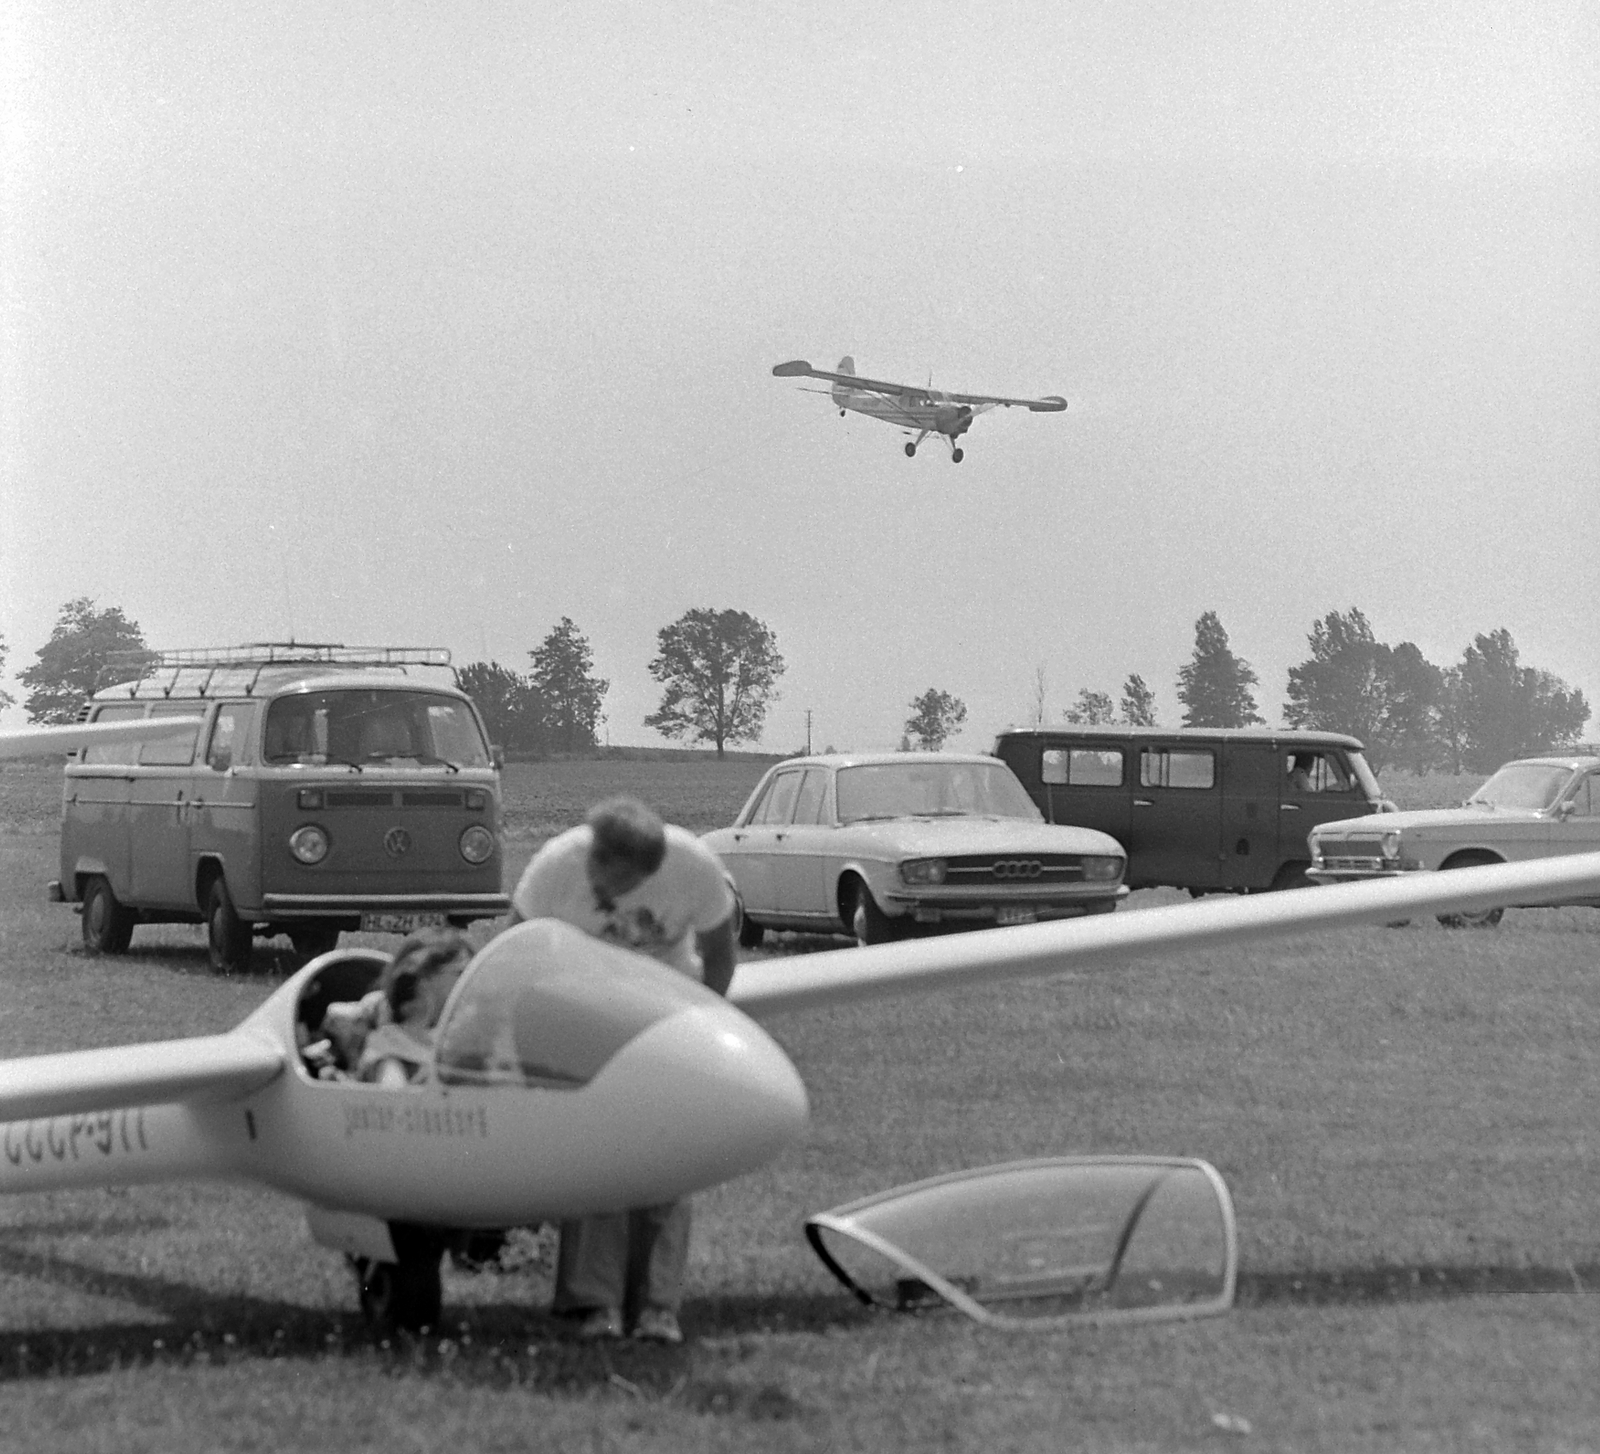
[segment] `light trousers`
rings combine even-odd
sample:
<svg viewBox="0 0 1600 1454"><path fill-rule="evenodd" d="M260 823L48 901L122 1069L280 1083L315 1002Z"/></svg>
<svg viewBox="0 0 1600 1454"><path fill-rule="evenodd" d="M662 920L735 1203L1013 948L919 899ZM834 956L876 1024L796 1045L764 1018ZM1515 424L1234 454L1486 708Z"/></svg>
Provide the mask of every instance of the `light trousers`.
<svg viewBox="0 0 1600 1454"><path fill-rule="evenodd" d="M559 1314L605 1307L621 1308L630 1320L647 1307L677 1312L681 1299L683 1275L688 1253L691 1223L691 1202L687 1198L676 1203L562 1222L552 1311Z"/></svg>

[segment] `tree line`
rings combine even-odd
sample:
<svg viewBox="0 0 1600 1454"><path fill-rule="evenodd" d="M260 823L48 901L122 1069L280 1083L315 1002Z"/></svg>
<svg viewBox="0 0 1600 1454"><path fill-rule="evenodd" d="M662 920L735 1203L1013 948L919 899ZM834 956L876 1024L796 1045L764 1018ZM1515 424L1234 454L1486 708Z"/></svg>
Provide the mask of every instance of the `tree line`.
<svg viewBox="0 0 1600 1454"><path fill-rule="evenodd" d="M658 632L658 653L647 668L663 689L659 708L643 721L667 738L711 743L721 758L728 744L759 739L784 666L771 629L746 612L704 608L691 610ZM596 675L590 643L572 619L564 616L529 655L529 669L522 672L492 660L474 662L456 670L457 681L477 705L493 740L510 751L534 756L596 748L609 681ZM132 678L156 659L137 624L115 607L98 609L91 598L81 597L65 603L48 642L18 679L29 690L23 706L31 722L72 723L95 691L112 682ZM0 711L14 703L12 695L0 691ZM0 670L7 658L7 643L0 636Z"/></svg>
<svg viewBox="0 0 1600 1454"><path fill-rule="evenodd" d="M1347 733L1363 741L1374 768L1489 772L1505 761L1574 745L1591 714L1583 694L1548 671L1524 664L1508 629L1477 635L1450 667L1435 666L1412 642L1380 643L1362 611L1330 612L1311 627L1308 658L1289 669L1282 715L1285 726ZM669 739L711 744L720 758L728 745L759 740L785 666L772 629L745 611L699 607L660 629L649 673L662 689L659 707L642 722ZM516 754L583 752L597 747L609 681L595 674L591 644L571 618L564 616L530 653L527 671L479 660L457 670L457 679L478 706L493 740ZM71 722L99 686L134 675L153 657L136 622L83 596L65 604L48 641L17 679L29 691L23 705L31 722ZM1265 726L1257 704L1258 674L1236 653L1216 611L1197 619L1192 657L1178 669L1176 687L1186 728ZM1125 678L1119 698L1085 687L1062 715L1068 723L1157 726L1154 690L1136 673ZM931 686L911 702L900 746L936 751L962 727L968 711L962 700ZM1033 717L1042 726L1047 715L1043 668L1034 677ZM0 636L0 671L7 660L8 644ZM0 691L0 710L14 703Z"/></svg>
<svg viewBox="0 0 1600 1454"><path fill-rule="evenodd" d="M1474 636L1457 663L1443 668L1429 661L1412 641L1391 645L1378 641L1364 613L1355 608L1330 612L1311 627L1308 658L1289 669L1282 719L1286 727L1346 733L1361 740L1375 770L1391 765L1416 773L1438 768L1456 772L1490 772L1507 761L1576 745L1592 712L1582 693L1551 673L1523 663L1510 632L1503 628ZM1231 650L1229 638L1216 612L1207 611L1196 621L1194 654L1178 671L1177 694L1185 709L1182 726L1223 728L1265 725L1254 694L1260 680L1250 665ZM1084 688L1064 716L1069 723L1155 725L1154 698L1139 675L1130 675L1124 685L1119 719L1109 694ZM1042 676L1034 694L1037 720L1043 722Z"/></svg>

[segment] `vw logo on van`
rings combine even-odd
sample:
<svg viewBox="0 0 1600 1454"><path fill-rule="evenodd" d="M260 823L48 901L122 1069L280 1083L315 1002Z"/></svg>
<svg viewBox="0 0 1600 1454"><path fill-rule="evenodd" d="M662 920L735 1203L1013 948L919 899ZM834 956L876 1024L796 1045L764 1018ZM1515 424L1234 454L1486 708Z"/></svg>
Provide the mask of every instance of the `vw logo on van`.
<svg viewBox="0 0 1600 1454"><path fill-rule="evenodd" d="M1042 864L1037 860L1001 860L994 864L992 870L993 876L998 879L1031 879L1039 877L1042 871Z"/></svg>
<svg viewBox="0 0 1600 1454"><path fill-rule="evenodd" d="M397 858L405 856L410 850L412 846L412 839L408 831L400 827L388 829L383 841L386 852L391 856Z"/></svg>

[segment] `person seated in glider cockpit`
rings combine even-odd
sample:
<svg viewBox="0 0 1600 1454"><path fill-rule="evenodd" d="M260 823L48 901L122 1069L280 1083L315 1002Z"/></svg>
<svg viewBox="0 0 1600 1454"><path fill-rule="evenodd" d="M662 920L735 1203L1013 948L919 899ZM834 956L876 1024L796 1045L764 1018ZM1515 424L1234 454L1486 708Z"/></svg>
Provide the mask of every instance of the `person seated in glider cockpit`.
<svg viewBox="0 0 1600 1454"><path fill-rule="evenodd" d="M356 1078L384 1085L402 1085L431 1069L433 1057L433 1034L450 994L473 952L465 936L454 929L428 928L409 935L382 974L378 988L382 996L377 1022L366 1036L356 1065Z"/></svg>
<svg viewBox="0 0 1600 1454"><path fill-rule="evenodd" d="M377 987L357 1001L331 1003L321 1024L321 1038L302 1052L318 1079L346 1079L350 1076L389 1085L405 1084L432 1065L432 1035L444 1005L473 951L466 937L454 929L427 928L408 936L382 973Z"/></svg>

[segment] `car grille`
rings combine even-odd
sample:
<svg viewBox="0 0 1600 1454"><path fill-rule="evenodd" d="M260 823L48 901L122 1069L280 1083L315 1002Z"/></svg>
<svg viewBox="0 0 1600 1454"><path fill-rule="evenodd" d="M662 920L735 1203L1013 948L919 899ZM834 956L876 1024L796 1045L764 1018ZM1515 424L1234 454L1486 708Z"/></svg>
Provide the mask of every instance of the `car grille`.
<svg viewBox="0 0 1600 1454"><path fill-rule="evenodd" d="M1374 836L1354 836L1344 839L1321 841L1322 865L1328 870L1361 871L1377 872L1385 867L1381 838Z"/></svg>
<svg viewBox="0 0 1600 1454"><path fill-rule="evenodd" d="M1010 883L1044 885L1082 882L1085 878L1081 855L1022 855L957 856L948 860L944 883L953 886L985 886L996 883Z"/></svg>
<svg viewBox="0 0 1600 1454"><path fill-rule="evenodd" d="M1367 856L1335 856L1324 854L1321 861L1324 867L1330 870L1361 871L1380 871L1384 866L1384 861L1381 857Z"/></svg>
<svg viewBox="0 0 1600 1454"><path fill-rule="evenodd" d="M408 808L461 807L465 804L463 790L364 788L352 789L329 789L324 796L327 808Z"/></svg>

